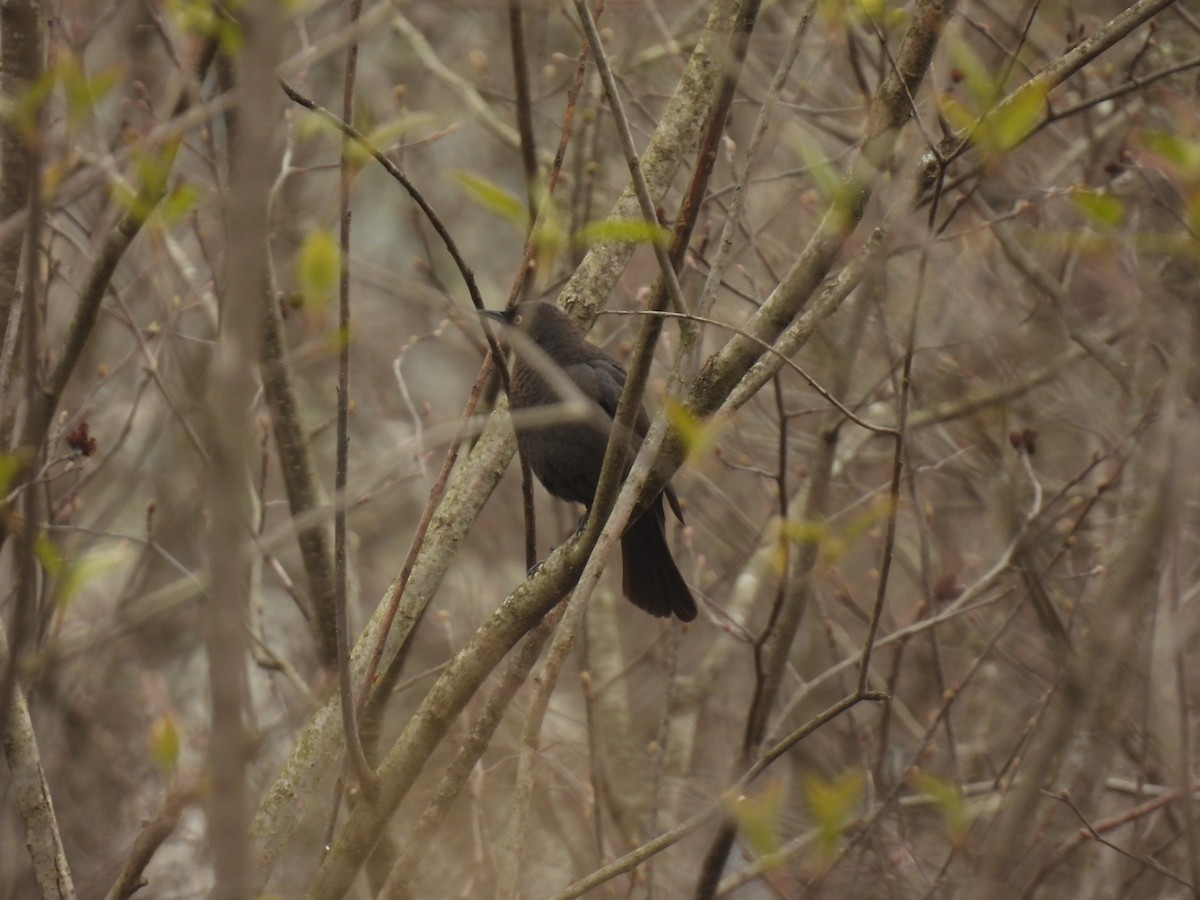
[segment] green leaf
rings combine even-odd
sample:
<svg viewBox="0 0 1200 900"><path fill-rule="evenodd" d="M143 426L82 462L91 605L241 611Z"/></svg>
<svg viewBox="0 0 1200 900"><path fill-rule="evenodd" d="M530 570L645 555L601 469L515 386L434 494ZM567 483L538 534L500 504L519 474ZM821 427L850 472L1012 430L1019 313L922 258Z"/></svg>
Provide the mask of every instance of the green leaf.
<svg viewBox="0 0 1200 900"><path fill-rule="evenodd" d="M939 109L944 118L958 131L965 132L986 156L997 156L1008 152L1024 141L1034 130L1042 117L1049 85L1043 80L1033 79L1018 87L1004 102L1000 102L1006 93L1007 67L998 73L991 73L971 47L961 41L949 43L954 65L952 80L965 86L965 92L946 91L938 100Z"/></svg>
<svg viewBox="0 0 1200 900"><path fill-rule="evenodd" d="M1010 100L988 115L982 124L986 125L985 133L988 139L988 149L997 154L1005 153L1019 145L1033 131L1043 112L1047 88L1043 81L1030 81L1017 90Z"/></svg>
<svg viewBox="0 0 1200 900"><path fill-rule="evenodd" d="M1124 222L1126 210L1125 204L1119 199L1108 194L1087 189L1080 188L1072 191L1071 198L1077 207L1096 225L1107 230Z"/></svg>
<svg viewBox="0 0 1200 900"><path fill-rule="evenodd" d="M436 122L436 117L428 114L408 114L376 126L373 118L362 113L354 125L370 147L385 154L404 134ZM305 137L313 135L328 135L341 143L344 137L340 127L322 117L306 117L299 132ZM345 144L347 157L353 167L360 168L374 158L370 149L356 140L347 140Z"/></svg>
<svg viewBox="0 0 1200 900"><path fill-rule="evenodd" d="M839 531L835 531L826 523L814 521L783 521L779 526L781 538L791 542L818 546L820 565L835 566L842 556L855 542L868 533L881 521L887 517L891 500L882 496L866 511L852 520Z"/></svg>
<svg viewBox="0 0 1200 900"><path fill-rule="evenodd" d="M781 533L784 539L798 544L816 546L818 553L818 561L821 566L835 564L842 556L848 545L846 539L821 522L809 521L794 522L790 521L781 525Z"/></svg>
<svg viewBox="0 0 1200 900"><path fill-rule="evenodd" d="M34 541L34 554L44 570L50 577L56 577L63 571L63 559L55 544L44 532L39 532Z"/></svg>
<svg viewBox="0 0 1200 900"><path fill-rule="evenodd" d="M896 20L895 14L888 12L889 0L825 0L819 0L818 13L826 27L842 29L858 25L868 18L883 26L886 19Z"/></svg>
<svg viewBox="0 0 1200 900"><path fill-rule="evenodd" d="M1200 142L1190 141L1173 134L1162 132L1147 131L1142 133L1140 137L1142 145L1177 168L1184 177L1189 178L1200 176Z"/></svg>
<svg viewBox="0 0 1200 900"><path fill-rule="evenodd" d="M410 113L376 127L367 136L369 142L377 148L385 149L405 135L417 129L435 124L437 120L435 116L425 113Z"/></svg>
<svg viewBox="0 0 1200 900"><path fill-rule="evenodd" d="M162 222L166 225L174 224L184 217L195 205L199 197L199 190L189 182L184 181L174 187L160 205L159 212Z"/></svg>
<svg viewBox="0 0 1200 900"><path fill-rule="evenodd" d="M158 196L165 192L179 144L178 138L156 151L139 153L134 160L134 170L143 191L148 195Z"/></svg>
<svg viewBox="0 0 1200 900"><path fill-rule="evenodd" d="M168 16L178 30L195 34L205 37L218 37L223 53L234 58L242 48L243 36L236 22L232 17L220 14L212 0L167 0L166 5Z"/></svg>
<svg viewBox="0 0 1200 900"><path fill-rule="evenodd" d="M310 139L329 137L340 141L343 133L337 125L321 115L303 117L297 120L296 132L300 139L306 141Z"/></svg>
<svg viewBox="0 0 1200 900"><path fill-rule="evenodd" d="M153 210L140 200L138 193L126 183L118 182L112 184L110 191L113 200L127 212L131 213L143 220Z"/></svg>
<svg viewBox="0 0 1200 900"><path fill-rule="evenodd" d="M165 714L155 721L151 729L150 742L151 755L156 765L166 774L172 774L177 770L181 754L181 741L177 726L170 715Z"/></svg>
<svg viewBox="0 0 1200 900"><path fill-rule="evenodd" d="M175 159L179 138L155 150L136 153L134 160L134 171L137 188L117 182L110 188L113 199L132 215L143 221L154 213L166 191L168 182Z"/></svg>
<svg viewBox="0 0 1200 900"><path fill-rule="evenodd" d="M828 201L839 197L842 192L842 180L839 172L828 159L819 143L808 133L797 128L789 134L790 142L803 162L809 177L823 198Z"/></svg>
<svg viewBox="0 0 1200 900"><path fill-rule="evenodd" d="M332 298L339 283L341 264L340 248L332 233L324 229L316 228L308 234L297 256L297 280L303 303L307 309L318 311L324 308Z"/></svg>
<svg viewBox="0 0 1200 900"><path fill-rule="evenodd" d="M829 529L823 523L810 521L800 521L798 522L785 522L781 524L781 532L788 540L798 543L819 545L830 537Z"/></svg>
<svg viewBox="0 0 1200 900"><path fill-rule="evenodd" d="M877 23L882 24L886 13L888 4L887 0L855 0L855 4L862 14Z"/></svg>
<svg viewBox="0 0 1200 900"><path fill-rule="evenodd" d="M16 96L0 95L0 117L20 132L24 140L31 145L40 139L39 114L44 103L53 90L58 76L54 69L44 71L33 84Z"/></svg>
<svg viewBox="0 0 1200 900"><path fill-rule="evenodd" d="M574 237L577 243L587 246L596 244L622 242L627 243L649 243L664 246L668 245L672 237L672 231L656 222L650 222L643 219L619 219L592 222L577 231Z"/></svg>
<svg viewBox="0 0 1200 900"><path fill-rule="evenodd" d="M713 444L720 429L719 425L705 422L694 415L689 408L669 397L665 400L667 417L673 429L679 434L684 450L686 458L690 459L707 453Z"/></svg>
<svg viewBox="0 0 1200 900"><path fill-rule="evenodd" d="M565 255L571 244L572 238L568 235L566 216L541 182L533 182L530 191L533 207L536 211L531 232L528 237L532 252L532 268L537 286L542 289L546 286L558 260Z"/></svg>
<svg viewBox="0 0 1200 900"><path fill-rule="evenodd" d="M569 242L561 217L555 214L544 216L538 220L530 239L533 249L534 269L539 285L544 285L548 275L554 270L554 264L567 250Z"/></svg>
<svg viewBox="0 0 1200 900"><path fill-rule="evenodd" d="M855 541L868 533L888 517L891 511L892 502L889 497L882 495L876 497L865 512L850 521L843 530L843 534L847 541Z"/></svg>
<svg viewBox="0 0 1200 900"><path fill-rule="evenodd" d="M808 811L817 827L819 852L826 861L831 860L837 851L837 846L846 828L853 818L860 804L862 792L863 780L860 772L852 770L845 773L832 781L827 781L816 775L811 775L804 781L804 792Z"/></svg>
<svg viewBox="0 0 1200 900"><path fill-rule="evenodd" d="M79 162L80 155L76 146L66 153L50 161L43 167L42 182L42 189L47 199L52 198L61 184L66 175L73 171Z"/></svg>
<svg viewBox="0 0 1200 900"><path fill-rule="evenodd" d="M528 229L529 216L524 203L516 197L491 181L459 169L453 176L458 185L480 205L506 219L523 233Z"/></svg>
<svg viewBox="0 0 1200 900"><path fill-rule="evenodd" d="M938 97L939 109L942 115L956 131L965 132L974 127L977 117L964 104L951 94L945 93Z"/></svg>
<svg viewBox="0 0 1200 900"><path fill-rule="evenodd" d="M55 588L55 600L57 608L61 611L66 609L76 597L82 588L111 571L125 567L130 557L130 550L127 544L119 543L95 549L69 559L58 568L58 577Z"/></svg>
<svg viewBox="0 0 1200 900"><path fill-rule="evenodd" d="M957 844L964 840L974 815L956 785L928 773L918 772L911 778L916 789L930 797L934 805L942 815L953 842Z"/></svg>
<svg viewBox="0 0 1200 900"><path fill-rule="evenodd" d="M326 337L326 342L331 353L337 355L345 346L349 345L352 339L352 332L350 328L346 327L338 327L329 331ZM351 411L353 411L355 401L351 400Z"/></svg>
<svg viewBox="0 0 1200 900"><path fill-rule="evenodd" d="M20 457L14 453L8 453L4 454L0 454L0 496L7 495L13 480L21 468Z"/></svg>
<svg viewBox="0 0 1200 900"><path fill-rule="evenodd" d="M120 82L122 73L119 67L111 67L89 78L77 57L71 54L64 54L57 65L59 79L65 97L69 122L76 127L93 114L96 103L115 88Z"/></svg>
<svg viewBox="0 0 1200 900"><path fill-rule="evenodd" d="M729 805L729 812L752 850L758 856L764 856L777 852L779 848L779 822L783 796L783 788L777 779L764 787L757 796L740 796Z"/></svg>
<svg viewBox="0 0 1200 900"><path fill-rule="evenodd" d="M985 109L995 103L1000 94L1000 87L979 57L967 43L959 40L950 40L948 45L958 78L965 86L975 106L976 116Z"/></svg>

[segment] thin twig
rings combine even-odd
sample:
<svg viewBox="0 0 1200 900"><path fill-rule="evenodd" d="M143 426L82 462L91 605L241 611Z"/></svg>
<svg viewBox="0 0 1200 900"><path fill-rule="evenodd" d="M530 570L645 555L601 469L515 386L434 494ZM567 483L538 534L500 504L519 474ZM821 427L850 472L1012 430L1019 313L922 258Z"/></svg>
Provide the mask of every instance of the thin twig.
<svg viewBox="0 0 1200 900"><path fill-rule="evenodd" d="M285 94L295 103L321 116L333 124L345 135L352 139L375 159L405 190L419 207L441 239L459 271L476 310L483 310L485 305L473 273L446 226L423 195L400 168L351 124L303 95L281 78L279 83ZM503 354L489 333L489 345L500 369L504 372Z"/></svg>
<svg viewBox="0 0 1200 900"><path fill-rule="evenodd" d="M843 415L853 423L873 433L895 437L900 433L896 428L874 424L860 418L789 357L769 343L746 331L733 325L710 318L689 313L682 314L669 311L639 310L630 311L612 310L608 314L617 315L642 315L668 317L699 322L717 327L738 335L758 344L764 351L778 358L781 365L790 368L802 377L816 391Z"/></svg>
<svg viewBox="0 0 1200 900"><path fill-rule="evenodd" d="M144 871L160 847L174 831L184 811L198 800L199 792L195 787L187 787L171 793L164 804L162 813L152 820L144 823L135 840L129 856L117 878L105 896L105 900L126 900L148 884Z"/></svg>
<svg viewBox="0 0 1200 900"><path fill-rule="evenodd" d="M1068 791L1064 790L1058 794L1058 798L1075 814L1082 824L1081 831L1085 831L1092 839L1126 857L1132 859L1171 881L1181 885L1195 893L1193 884L1186 879L1173 873L1153 858L1124 849L1106 838L1098 831L1092 827L1084 813L1073 801Z"/></svg>
<svg viewBox="0 0 1200 900"><path fill-rule="evenodd" d="M624 110L613 73L607 59L600 34L592 14L584 0L574 0L574 4L603 85L619 140L622 147L643 218L647 223L655 223L658 219L654 201L641 166L629 122ZM659 266L659 273L672 304L677 311L684 311L686 306L673 263L666 247L659 241L652 241L651 245Z"/></svg>
<svg viewBox="0 0 1200 900"><path fill-rule="evenodd" d="M921 256L903 362L898 403L897 428L895 432L895 447L889 493L889 506L886 523L886 529L876 596L864 642L858 678L858 691L867 690L872 651L886 599L896 535L904 455L904 446L911 390L912 363L915 352L917 328L928 256L926 251Z"/></svg>
<svg viewBox="0 0 1200 900"><path fill-rule="evenodd" d="M521 158L526 181L527 193L531 222L536 212L538 202L537 179L538 173L537 152L533 129L528 63L526 50L521 0L508 0L508 16L516 102L516 117L520 143Z"/></svg>
<svg viewBox="0 0 1200 900"><path fill-rule="evenodd" d="M350 344L351 327L350 284L351 191L353 176L351 156L351 136L343 133L340 167L340 221L339 236L341 255L339 275L339 337L335 492L344 497L348 479ZM335 608L337 632L337 663L342 716L349 758L361 789L368 794L374 793L375 776L365 755L360 737L349 664L349 635L347 587L347 529L345 504L336 504L334 515ZM347 49L346 69L343 84L343 121L349 122L354 120L354 98L358 53L358 40L353 40ZM354 23L361 13L362 0L351 0L349 8L350 23Z"/></svg>
<svg viewBox="0 0 1200 900"><path fill-rule="evenodd" d="M777 66L747 146L745 161L734 185L734 196L726 216L713 261L697 306L698 313L706 316L716 300L717 293L733 254L734 239L741 221L743 210L755 165L758 161L758 151L773 119L776 106L801 49L816 7L816 0L810 0L801 17Z"/></svg>
<svg viewBox="0 0 1200 900"><path fill-rule="evenodd" d="M40 448L44 443L62 395L78 363L100 313L101 305L118 264L149 216L165 196L167 181L165 175L158 178L146 178L138 186L136 196L105 238L81 291L64 346L57 355L57 361L37 395L37 402L29 409L20 442L22 446ZM214 36L205 43L196 66L195 81L202 84L217 52L218 42ZM179 142L167 144L158 166L166 173L170 170L176 158ZM172 113L173 117L183 116L191 104L191 91L182 87Z"/></svg>

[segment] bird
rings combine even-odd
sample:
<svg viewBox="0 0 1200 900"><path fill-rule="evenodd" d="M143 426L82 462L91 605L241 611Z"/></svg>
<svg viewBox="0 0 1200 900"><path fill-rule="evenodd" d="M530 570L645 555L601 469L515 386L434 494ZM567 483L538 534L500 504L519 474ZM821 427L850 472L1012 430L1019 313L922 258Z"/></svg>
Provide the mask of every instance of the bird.
<svg viewBox="0 0 1200 900"><path fill-rule="evenodd" d="M526 340L511 340L515 354L509 389L510 408L518 412L570 400L556 385L551 365L569 379L586 399L599 407L598 414L540 425L515 416L517 442L533 473L552 496L586 506L589 513L600 477L607 444L627 374L619 362L587 339L581 327L556 305L545 301L524 301L503 311L483 310L482 315L522 334ZM623 595L639 608L659 618L676 617L687 623L697 616L696 603L671 554L666 535L664 495L678 519L683 522L682 509L669 483L637 519L628 524L621 538ZM650 424L644 407L640 407L634 425L634 439L625 459L626 476Z"/></svg>

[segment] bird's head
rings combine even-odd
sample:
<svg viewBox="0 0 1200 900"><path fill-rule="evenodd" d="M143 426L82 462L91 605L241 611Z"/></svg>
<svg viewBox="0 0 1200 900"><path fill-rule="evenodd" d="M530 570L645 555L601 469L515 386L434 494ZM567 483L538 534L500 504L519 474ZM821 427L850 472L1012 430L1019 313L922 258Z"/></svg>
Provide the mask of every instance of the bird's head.
<svg viewBox="0 0 1200 900"><path fill-rule="evenodd" d="M573 319L555 305L542 301L526 301L504 310L482 310L479 314L508 328L519 330L537 345L545 347L549 344L564 340L583 340L583 331Z"/></svg>

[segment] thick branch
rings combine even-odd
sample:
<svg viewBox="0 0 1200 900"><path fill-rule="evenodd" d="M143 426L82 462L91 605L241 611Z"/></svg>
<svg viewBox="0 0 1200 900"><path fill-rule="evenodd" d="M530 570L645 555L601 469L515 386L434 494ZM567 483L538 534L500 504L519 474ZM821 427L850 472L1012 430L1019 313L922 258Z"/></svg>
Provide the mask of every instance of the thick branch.
<svg viewBox="0 0 1200 900"><path fill-rule="evenodd" d="M73 898L75 894L49 789L41 763L37 741L24 695L19 686L14 685L10 707L0 739L12 782L11 788L26 835L26 844L30 854L37 882L44 898ZM7 639L0 621L0 670L7 670L10 664Z"/></svg>

